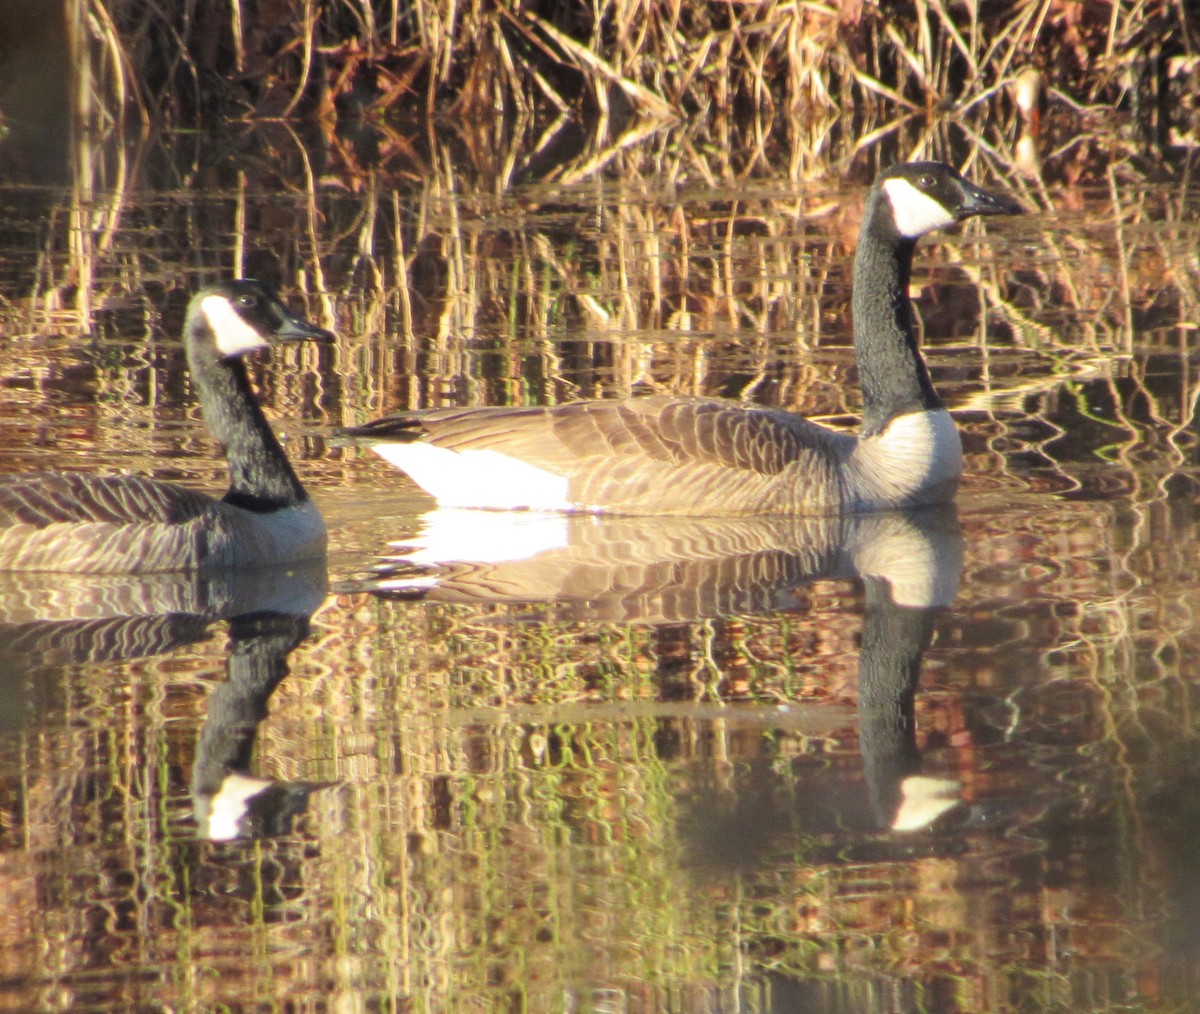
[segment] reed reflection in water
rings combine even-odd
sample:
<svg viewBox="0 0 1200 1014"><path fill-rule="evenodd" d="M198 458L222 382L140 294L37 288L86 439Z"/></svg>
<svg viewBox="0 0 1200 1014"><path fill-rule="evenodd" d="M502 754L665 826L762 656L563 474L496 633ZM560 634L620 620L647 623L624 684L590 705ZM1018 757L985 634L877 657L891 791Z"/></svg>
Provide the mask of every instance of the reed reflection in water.
<svg viewBox="0 0 1200 1014"><path fill-rule="evenodd" d="M1120 958L1105 956L1115 890L1157 898L1157 867L1187 823L1165 807L1188 787L1190 728L1172 703L1171 681L1147 684L1138 708L1118 718L1102 689L1116 690L1122 639L1113 605L1069 608L1130 533L1129 519L1097 503L1065 512L1031 504L1017 512L968 513L964 539L954 510L831 521L666 525L656 532L637 521L496 516L482 546L513 548L502 525L550 524L554 545L524 562L451 560L434 544L446 511L424 518L406 559L357 580L383 586L322 600L319 580L305 594L237 595L251 610L230 620L228 656L221 636L175 649L160 661L50 666L61 691L2 740L41 812L13 821L27 844L5 849L37 882L71 885L60 901L25 909L41 926L72 925L48 970L27 966L26 981L99 1007L158 999L187 1005L323 996L330 975L347 1003L423 994L434 1010L492 994L497 977L542 1007L566 990L582 995L637 994L654 1010L682 994L698 1005L728 998L806 996L830 1010L873 1010L879 982L902 994L1026 988L1011 966L1060 969L1064 991L1148 959L1126 921ZM225 843L200 841L196 821L219 792L214 772L308 811L292 829L260 820L251 849L228 822L203 825ZM1132 775L1143 827L1170 831L1149 852L1121 828L1121 782ZM1027 949L1029 936L1049 927L1082 948L1070 961ZM1182 570L1136 592L1143 608L1179 599ZM1093 685L1077 676L1089 646L1114 661ZM107 910L137 912L96 935L83 929ZM1115 884L1107 872L1141 854L1155 861ZM308 640L293 648L307 623L302 603L319 603ZM736 981L717 969L736 954L747 964ZM1168 929L1172 902L1138 932ZM1167 950L1173 973L1187 979L1185 951ZM1139 739L1127 722L1153 723L1155 742ZM952 960L927 938L953 942ZM1050 565L1070 545L1070 567ZM110 834L127 827L134 849ZM55 828L75 842L62 852Z"/></svg>
<svg viewBox="0 0 1200 1014"><path fill-rule="evenodd" d="M632 534L574 521L555 537L566 554L548 566L463 560L430 546L437 518L390 576L370 570L388 540L415 532L422 502L390 468L327 446L329 431L401 406L543 402L645 389L738 396L849 422L856 412L848 346L848 250L859 187L765 179L736 188L679 187L665 203L659 178L636 174L569 192L472 189L448 149L432 154L430 172L399 187L372 176L355 192L319 186L265 127L252 169L203 192L138 190L146 165L126 160L124 190L97 164L90 199L38 190L4 194L14 255L0 264L3 467L143 472L220 490L223 468L188 405L174 325L194 284L231 266L275 271L341 338L329 355L289 355L255 371L265 401L332 528L332 596L319 596L309 636L288 653L295 631L257 642L233 596L213 589L160 609L167 636L115 638L109 655L82 657L11 632L6 699L18 705L0 737L0 872L6 905L1 994L14 1009L264 1006L560 1009L566 996L656 1010L784 1006L792 997L821 1010L1185 1008L1198 995L1194 930L1196 738L1195 398L1188 324L1197 314L1197 193L1184 179L1155 187L1122 172L1077 186L1011 181L1041 211L999 242L975 231L947 238L920 259L918 304L934 377L965 433L968 477L961 498L963 575L926 582L937 610L903 604L864 534L771 532L756 541L733 526L704 553L681 526L653 553ZM251 777L312 792L304 815L272 837L204 840L193 793L211 785L201 753L240 773L252 737ZM259 678L232 671L226 637L274 648ZM83 610L70 582L49 588L37 625ZM516 546L475 519L483 548ZM350 580L409 581L381 596ZM956 536L918 537L932 559ZM284 653L291 672L267 693ZM930 792L903 794L914 773Z"/></svg>
<svg viewBox="0 0 1200 1014"><path fill-rule="evenodd" d="M380 565L376 576L356 584L371 593L457 603L504 604L554 608L555 617L624 623L667 624L794 608L803 586L820 579L862 579L868 590L858 680L860 743L865 759L874 820L851 816L853 803L817 788L814 792L828 797L820 809L838 812L834 826L912 829L926 825L954 804L954 783L920 778L912 710L922 655L931 635L933 614L953 600L962 564L962 545L954 506L902 512L811 518L694 519L505 513L440 509L424 516L417 536L401 545L407 552Z"/></svg>

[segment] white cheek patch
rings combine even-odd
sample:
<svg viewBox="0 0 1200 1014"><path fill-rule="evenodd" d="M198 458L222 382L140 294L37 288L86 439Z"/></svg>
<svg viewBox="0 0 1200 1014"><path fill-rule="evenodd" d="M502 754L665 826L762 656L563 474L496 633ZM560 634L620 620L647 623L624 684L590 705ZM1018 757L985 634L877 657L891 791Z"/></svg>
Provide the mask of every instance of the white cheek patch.
<svg viewBox="0 0 1200 1014"><path fill-rule="evenodd" d="M492 450L453 451L423 442L401 443L381 442L372 445L372 450L407 474L443 506L519 510L569 511L573 506L568 499L568 479Z"/></svg>
<svg viewBox="0 0 1200 1014"><path fill-rule="evenodd" d="M956 222L954 216L936 200L920 191L904 178L893 178L884 181L883 186L889 201L897 231L906 238L915 239L937 229L943 228Z"/></svg>
<svg viewBox="0 0 1200 1014"><path fill-rule="evenodd" d="M960 803L961 784L956 781L917 775L906 778L901 784L901 804L893 819L892 830L903 832L920 830L927 827L943 814Z"/></svg>
<svg viewBox="0 0 1200 1014"><path fill-rule="evenodd" d="M209 295L201 301L201 309L215 337L216 348L224 356L230 357L243 355L253 350L266 347L269 343L238 314L227 298L217 295Z"/></svg>
<svg viewBox="0 0 1200 1014"><path fill-rule="evenodd" d="M272 784L269 780L239 774L235 772L226 777L219 790L210 801L206 820L200 830L211 841L230 841L236 839L241 832L241 822L249 810L249 802Z"/></svg>

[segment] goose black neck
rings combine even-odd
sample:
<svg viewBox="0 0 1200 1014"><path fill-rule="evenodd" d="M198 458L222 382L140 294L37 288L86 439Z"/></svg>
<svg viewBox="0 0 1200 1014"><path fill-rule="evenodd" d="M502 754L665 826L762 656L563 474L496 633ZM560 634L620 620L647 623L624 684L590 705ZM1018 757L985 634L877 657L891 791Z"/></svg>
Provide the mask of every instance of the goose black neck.
<svg viewBox="0 0 1200 1014"><path fill-rule="evenodd" d="M868 578L859 665L858 717L865 775L876 817L881 826L890 826L900 803L900 786L903 779L919 771L920 755L915 736L915 698L923 655L931 640L936 609L898 607L886 582Z"/></svg>
<svg viewBox="0 0 1200 1014"><path fill-rule="evenodd" d="M917 346L908 292L915 241L898 235L882 191L875 190L868 202L855 256L852 305L857 368L863 395L862 435L867 436L882 431L890 420L906 413L942 407Z"/></svg>
<svg viewBox="0 0 1200 1014"><path fill-rule="evenodd" d="M289 672L289 653L308 635L309 617L269 613L257 613L232 618L229 623L230 645L226 681L218 686L208 698L207 714L198 745L192 783L194 791L217 791L223 779L231 772L249 772L258 728L268 713L267 703L272 693Z"/></svg>
<svg viewBox="0 0 1200 1014"><path fill-rule="evenodd" d="M230 488L223 499L226 503L257 512L267 512L304 503L308 497L254 396L244 364L238 359L221 359L198 350L211 345L211 338L197 321L189 324L188 345L190 371L197 388L202 413L212 433L224 448L230 473Z"/></svg>

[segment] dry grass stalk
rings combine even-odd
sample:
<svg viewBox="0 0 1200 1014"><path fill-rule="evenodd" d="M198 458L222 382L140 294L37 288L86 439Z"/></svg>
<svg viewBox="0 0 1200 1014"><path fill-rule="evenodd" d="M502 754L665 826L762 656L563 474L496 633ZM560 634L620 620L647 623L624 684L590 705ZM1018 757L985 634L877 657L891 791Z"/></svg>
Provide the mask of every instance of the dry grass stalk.
<svg viewBox="0 0 1200 1014"><path fill-rule="evenodd" d="M694 150L726 152L723 165L706 158L706 171L728 178L786 168L795 177L865 150L864 137L912 149L919 140L905 114L921 111L928 122L965 121L978 135L991 134L1004 107L994 101L1019 68L1034 61L1050 76L1050 91L1086 107L1121 101L1139 61L1192 44L1182 7L1167 0L1108 0L1084 6L1057 0L1025 0L984 10L937 0L914 0L907 5L830 5L771 0L754 6L613 0L564 5L553 14L495 0L445 4L421 0L403 8L394 0L345 0L322 7L305 0L292 25L262 22L263 15L237 0L221 18L189 3L176 9L137 0L66 0L74 14L76 65L93 44L105 51L108 70L90 85L90 105L113 119L131 104L164 123L213 122L215 117L307 116L319 108L327 133L335 136L350 109L411 123L414 110L429 132L451 110L448 126L479 138L517 116L527 153L553 122L566 116L596 138L631 117L656 126L681 116L688 122ZM215 40L229 38L229 66ZM217 85L201 95L200 75Z"/></svg>

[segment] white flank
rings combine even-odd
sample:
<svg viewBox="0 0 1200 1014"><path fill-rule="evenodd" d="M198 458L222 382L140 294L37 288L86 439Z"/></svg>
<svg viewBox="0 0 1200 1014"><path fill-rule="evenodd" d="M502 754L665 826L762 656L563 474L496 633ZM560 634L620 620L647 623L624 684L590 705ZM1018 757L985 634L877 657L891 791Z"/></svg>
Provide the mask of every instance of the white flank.
<svg viewBox="0 0 1200 1014"><path fill-rule="evenodd" d="M568 511L573 507L568 498L568 479L492 450L454 451L421 442L403 443L381 442L372 445L372 449L383 458L404 471L442 506L513 510Z"/></svg>
<svg viewBox="0 0 1200 1014"><path fill-rule="evenodd" d="M423 516L421 529L416 536L393 545L406 551L390 559L426 566L432 566L456 562L495 563L526 560L550 551L568 547L568 517L561 513L536 512L519 514L455 509L432 510Z"/></svg>
<svg viewBox="0 0 1200 1014"><path fill-rule="evenodd" d="M886 179L882 184L891 207L896 228L901 235L913 239L954 223L955 219L942 204L919 190L904 178Z"/></svg>
<svg viewBox="0 0 1200 1014"><path fill-rule="evenodd" d="M201 301L201 309L216 339L216 347L223 356L230 357L243 355L256 349L266 347L268 342L240 316L226 297L218 295L209 295Z"/></svg>
<svg viewBox="0 0 1200 1014"><path fill-rule="evenodd" d="M944 408L904 414L893 419L881 433L861 440L846 465L855 499L863 507L884 508L945 502L951 498L962 471L963 460L960 435L949 413Z"/></svg>

